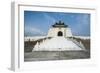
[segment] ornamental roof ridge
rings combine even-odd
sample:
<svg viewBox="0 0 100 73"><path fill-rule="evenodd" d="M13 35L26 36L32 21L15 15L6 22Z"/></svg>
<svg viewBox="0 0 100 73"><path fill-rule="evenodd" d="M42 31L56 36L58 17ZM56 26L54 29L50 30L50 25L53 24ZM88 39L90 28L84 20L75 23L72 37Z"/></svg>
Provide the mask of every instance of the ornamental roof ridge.
<svg viewBox="0 0 100 73"><path fill-rule="evenodd" d="M55 24L51 26L54 27L68 27L68 25L65 25L65 23L61 21L57 22L55 22Z"/></svg>

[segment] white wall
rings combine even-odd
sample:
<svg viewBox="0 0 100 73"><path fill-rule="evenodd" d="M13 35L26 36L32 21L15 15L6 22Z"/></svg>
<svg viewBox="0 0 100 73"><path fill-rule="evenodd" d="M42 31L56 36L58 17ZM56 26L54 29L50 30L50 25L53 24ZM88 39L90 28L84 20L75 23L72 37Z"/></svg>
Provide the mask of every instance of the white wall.
<svg viewBox="0 0 100 73"><path fill-rule="evenodd" d="M63 37L72 37L72 33L70 28L53 28L53 27L49 29L48 34L47 36L50 37L57 37L58 36L58 32L61 31L63 35Z"/></svg>
<svg viewBox="0 0 100 73"><path fill-rule="evenodd" d="M99 68L100 69L100 46L99 47L100 43L100 38L99 40L100 36L100 4L99 4L100 2L98 2L95 0L22 0L25 1L33 1L33 3L41 4L39 3L46 4L55 4L53 5L60 4L67 4L68 2L72 2L69 4L74 4L72 3L80 5L82 4L87 5L96 5L98 10L97 11L97 18L96 18L98 23L95 25L94 26L95 30L91 33L94 33L93 38L94 38L96 39L93 39L93 43L94 43L93 47L95 48L98 48L99 50L94 52L97 52L98 57L98 61L97 62L99 66L99 67L92 65L93 66L87 65L88 66L83 65L81 68L80 66L74 67L66 67L65 65L59 64L61 66L57 66L51 67L53 66L49 67L51 66L48 67L50 68L42 69L41 68L37 70L29 71L31 73L81 73L79 72L84 73L100 73L99 70L100 72ZM0 26L1 24L0 29L0 73L11 73L13 72L8 69L9 67L10 69L10 60L11 56L10 58L11 50L11 37L10 39L11 35L11 13L10 15L11 11L10 12L11 8L11 0L0 0ZM28 71L25 72L24 70L24 73L28 73Z"/></svg>

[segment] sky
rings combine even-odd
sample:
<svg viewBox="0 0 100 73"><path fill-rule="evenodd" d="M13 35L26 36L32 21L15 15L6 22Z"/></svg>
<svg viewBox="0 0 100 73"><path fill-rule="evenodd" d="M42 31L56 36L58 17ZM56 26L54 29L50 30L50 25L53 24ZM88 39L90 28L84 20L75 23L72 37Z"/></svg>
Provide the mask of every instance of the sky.
<svg viewBox="0 0 100 73"><path fill-rule="evenodd" d="M69 13L65 12L67 13L61 12L48 12L32 11L24 11L24 35L27 36L38 36L47 35L49 28L56 22L62 21L63 22L70 27L73 35L82 36L90 36L90 14L84 13Z"/></svg>

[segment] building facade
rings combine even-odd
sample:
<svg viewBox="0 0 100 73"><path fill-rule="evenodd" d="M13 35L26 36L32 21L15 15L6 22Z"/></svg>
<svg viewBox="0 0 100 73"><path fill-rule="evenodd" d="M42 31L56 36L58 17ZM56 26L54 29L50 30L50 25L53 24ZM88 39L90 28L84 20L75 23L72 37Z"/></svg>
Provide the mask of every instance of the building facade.
<svg viewBox="0 0 100 73"><path fill-rule="evenodd" d="M60 22L53 24L55 25L51 25L53 26L49 29L48 34L47 36L50 37L72 37L72 33L70 28L69 28L67 24L66 26L63 22L59 21Z"/></svg>

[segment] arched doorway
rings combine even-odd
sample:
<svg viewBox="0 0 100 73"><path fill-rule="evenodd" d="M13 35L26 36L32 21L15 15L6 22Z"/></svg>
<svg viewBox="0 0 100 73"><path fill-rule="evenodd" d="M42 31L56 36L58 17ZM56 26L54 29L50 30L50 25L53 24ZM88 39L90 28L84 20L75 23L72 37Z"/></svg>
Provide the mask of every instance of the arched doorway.
<svg viewBox="0 0 100 73"><path fill-rule="evenodd" d="M63 36L63 34L60 30L58 33L58 36Z"/></svg>

